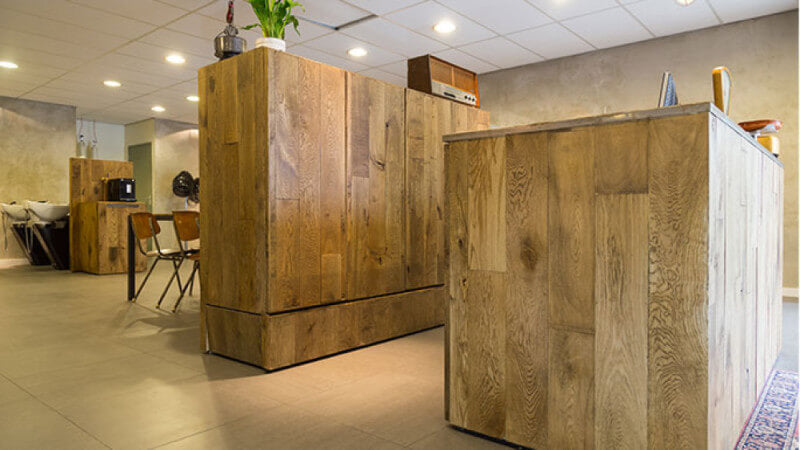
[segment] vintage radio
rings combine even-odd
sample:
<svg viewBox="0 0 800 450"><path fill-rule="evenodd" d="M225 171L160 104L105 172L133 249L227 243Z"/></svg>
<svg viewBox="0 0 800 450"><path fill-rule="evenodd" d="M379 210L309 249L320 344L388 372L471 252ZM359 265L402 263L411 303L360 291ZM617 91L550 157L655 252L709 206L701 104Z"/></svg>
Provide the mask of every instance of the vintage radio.
<svg viewBox="0 0 800 450"><path fill-rule="evenodd" d="M462 68L430 55L426 55L408 60L408 87L416 90L446 98L462 103L478 107L480 106L477 76L475 73Z"/></svg>

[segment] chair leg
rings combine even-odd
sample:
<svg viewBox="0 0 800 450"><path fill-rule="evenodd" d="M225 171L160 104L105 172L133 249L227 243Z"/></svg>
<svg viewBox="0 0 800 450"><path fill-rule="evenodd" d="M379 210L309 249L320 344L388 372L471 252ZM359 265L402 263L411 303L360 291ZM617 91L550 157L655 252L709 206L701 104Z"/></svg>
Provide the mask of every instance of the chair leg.
<svg viewBox="0 0 800 450"><path fill-rule="evenodd" d="M134 302L137 300L140 293L143 287L147 281L149 277L153 271L156 265L160 259L156 257L152 265L134 296L133 301Z"/></svg>
<svg viewBox="0 0 800 450"><path fill-rule="evenodd" d="M190 287L189 292L190 296L192 296L193 290L193 286L196 274L199 268L199 261L195 261L194 264L193 270L190 281Z"/></svg>
<svg viewBox="0 0 800 450"><path fill-rule="evenodd" d="M175 259L171 259L174 269L173 273L157 304L156 307L158 309L163 301L174 279L177 277L179 291L183 289L181 283L179 274L179 270L183 262L183 259L180 259L177 263Z"/></svg>

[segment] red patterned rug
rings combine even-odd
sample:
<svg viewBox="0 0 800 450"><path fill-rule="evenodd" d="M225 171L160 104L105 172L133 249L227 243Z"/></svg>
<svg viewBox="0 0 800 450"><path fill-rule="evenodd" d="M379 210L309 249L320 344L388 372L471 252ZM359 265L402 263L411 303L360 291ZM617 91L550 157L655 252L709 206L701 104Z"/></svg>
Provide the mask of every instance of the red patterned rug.
<svg viewBox="0 0 800 450"><path fill-rule="evenodd" d="M789 371L775 370L770 375L767 386L764 391L737 443L736 449L756 450L767 449L780 449L784 450L797 449L798 417L798 394L800 379L797 373Z"/></svg>

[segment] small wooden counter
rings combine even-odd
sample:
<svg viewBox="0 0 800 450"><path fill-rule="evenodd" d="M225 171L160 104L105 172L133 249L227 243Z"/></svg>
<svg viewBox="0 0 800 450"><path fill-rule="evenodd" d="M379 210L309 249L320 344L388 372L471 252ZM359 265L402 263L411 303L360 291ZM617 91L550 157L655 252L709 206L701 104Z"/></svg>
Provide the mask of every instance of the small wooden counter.
<svg viewBox="0 0 800 450"><path fill-rule="evenodd" d="M446 152L449 265L446 383L448 419L453 425L537 449L618 448L732 448L770 372L780 347L781 311L783 165L710 104L694 105L449 136Z"/></svg>

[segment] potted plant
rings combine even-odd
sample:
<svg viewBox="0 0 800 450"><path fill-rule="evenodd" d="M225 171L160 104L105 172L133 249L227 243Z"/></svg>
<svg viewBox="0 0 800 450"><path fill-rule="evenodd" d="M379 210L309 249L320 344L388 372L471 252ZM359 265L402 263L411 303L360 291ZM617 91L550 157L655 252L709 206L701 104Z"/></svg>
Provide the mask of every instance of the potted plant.
<svg viewBox="0 0 800 450"><path fill-rule="evenodd" d="M302 5L296 1L290 0L247 0L251 5L259 21L259 23L242 27L247 30L257 27L261 28L263 37L256 40L256 47L265 47L274 49L280 51L285 51L286 47L286 43L284 40L286 26L291 25L297 30L299 23L297 19L292 13L292 9L299 6L304 9Z"/></svg>

